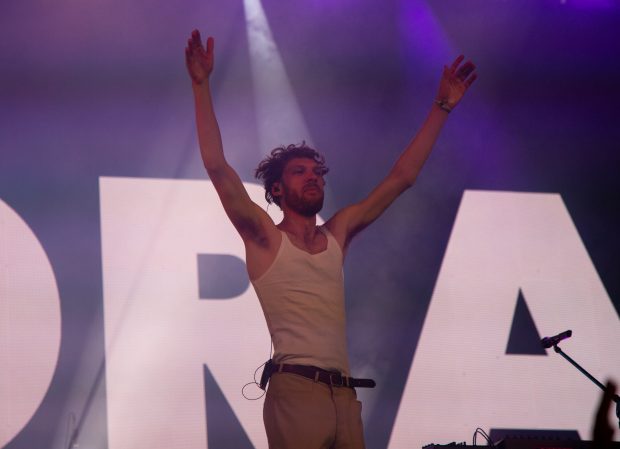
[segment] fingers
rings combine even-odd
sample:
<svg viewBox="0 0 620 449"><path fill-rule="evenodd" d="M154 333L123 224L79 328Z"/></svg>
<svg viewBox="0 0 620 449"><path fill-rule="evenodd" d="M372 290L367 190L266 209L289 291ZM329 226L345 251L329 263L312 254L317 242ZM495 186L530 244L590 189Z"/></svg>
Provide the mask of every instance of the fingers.
<svg viewBox="0 0 620 449"><path fill-rule="evenodd" d="M477 78L477 74L475 72L476 66L469 60L461 65L461 64L464 59L464 55L459 55L451 65L449 71L445 65L444 68L444 76L447 71L449 75L456 77L459 81L463 82L467 89Z"/></svg>
<svg viewBox="0 0 620 449"><path fill-rule="evenodd" d="M468 89L472 84L477 78L477 73L476 75L475 73L466 80L465 81L465 85Z"/></svg>
<svg viewBox="0 0 620 449"><path fill-rule="evenodd" d="M450 68L450 70L453 74L454 73L459 65L463 60L464 59L464 55L459 55L452 64Z"/></svg>
<svg viewBox="0 0 620 449"><path fill-rule="evenodd" d="M195 47L198 47L202 45L200 32L196 29L192 31L191 38L192 42Z"/></svg>
<svg viewBox="0 0 620 449"><path fill-rule="evenodd" d="M197 49L202 48L201 36L199 31L195 29L196 30L193 30L188 41L188 48L193 51Z"/></svg>
<svg viewBox="0 0 620 449"><path fill-rule="evenodd" d="M206 54L209 64L213 65L214 59L214 38L212 37L208 37L206 45Z"/></svg>
<svg viewBox="0 0 620 449"><path fill-rule="evenodd" d="M200 32L196 29L191 32L189 39L188 37L187 45L185 49L185 60L188 71L194 83L201 84L209 77L213 69L214 55L214 38L209 36L204 45L202 44Z"/></svg>
<svg viewBox="0 0 620 449"><path fill-rule="evenodd" d="M191 74L191 60L192 56L191 51L189 47L186 47L185 50L185 59L186 65L188 69L190 72Z"/></svg>
<svg viewBox="0 0 620 449"><path fill-rule="evenodd" d="M459 68L456 72L456 76L463 81L475 70L475 66L471 61L467 61L466 63Z"/></svg>
<svg viewBox="0 0 620 449"><path fill-rule="evenodd" d="M188 57L196 53L206 52L207 56L212 58L214 50L214 37L208 37L207 41L205 46L203 47L199 30L193 30L189 39L188 38L187 46L186 50L190 50L189 51Z"/></svg>

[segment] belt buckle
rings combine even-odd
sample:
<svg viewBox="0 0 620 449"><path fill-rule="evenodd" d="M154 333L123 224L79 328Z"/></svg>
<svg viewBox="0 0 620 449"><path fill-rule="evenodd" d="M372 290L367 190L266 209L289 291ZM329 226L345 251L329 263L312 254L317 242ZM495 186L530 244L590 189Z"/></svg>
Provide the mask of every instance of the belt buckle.
<svg viewBox="0 0 620 449"><path fill-rule="evenodd" d="M344 377L339 373L329 373L329 375L330 385L334 387L343 387L344 385ZM339 383L334 383L334 378L336 375L339 379Z"/></svg>

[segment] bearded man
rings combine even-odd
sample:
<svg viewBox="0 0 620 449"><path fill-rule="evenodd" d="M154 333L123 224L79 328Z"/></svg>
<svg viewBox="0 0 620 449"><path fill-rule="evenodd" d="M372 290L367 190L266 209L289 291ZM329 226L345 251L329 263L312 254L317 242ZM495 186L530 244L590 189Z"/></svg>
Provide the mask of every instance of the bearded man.
<svg viewBox="0 0 620 449"><path fill-rule="evenodd" d="M341 209L322 226L316 226L316 216L323 204L326 168L323 156L305 145L276 148L258 167L255 174L263 181L267 202L275 202L283 211L283 220L276 225L265 211L251 200L237 174L225 159L221 137L212 103L209 81L214 65L214 40L210 36L203 47L199 32L195 30L187 42L186 62L194 94L199 145L203 162L227 215L245 244L247 270L261 304L274 346L274 355L266 373L270 380L263 411L263 417L270 449L359 449L365 447L361 417L361 403L357 400L355 387L374 387L374 380L351 378L347 352L342 267L347 249L353 237L379 217L400 194L413 185L449 114L476 78L475 65L459 56L450 67L444 67L437 96L423 125L396 162L392 170L365 199Z"/></svg>

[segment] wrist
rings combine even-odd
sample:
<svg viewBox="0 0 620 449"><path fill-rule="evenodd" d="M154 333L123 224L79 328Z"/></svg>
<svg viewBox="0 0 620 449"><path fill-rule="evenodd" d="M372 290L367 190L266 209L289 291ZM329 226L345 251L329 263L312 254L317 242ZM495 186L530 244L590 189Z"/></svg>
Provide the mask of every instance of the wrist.
<svg viewBox="0 0 620 449"><path fill-rule="evenodd" d="M192 80L192 88L195 93L203 92L205 91L209 91L209 79L207 78L201 82L199 83Z"/></svg>
<svg viewBox="0 0 620 449"><path fill-rule="evenodd" d="M454 106L450 104L447 100L443 99L436 98L433 103L442 110L448 113L449 113L453 110Z"/></svg>

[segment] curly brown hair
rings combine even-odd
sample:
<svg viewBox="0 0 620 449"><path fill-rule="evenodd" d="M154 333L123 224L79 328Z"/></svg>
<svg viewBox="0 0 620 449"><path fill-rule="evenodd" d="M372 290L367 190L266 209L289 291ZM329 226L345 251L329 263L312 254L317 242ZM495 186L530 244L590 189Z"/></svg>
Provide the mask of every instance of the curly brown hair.
<svg viewBox="0 0 620 449"><path fill-rule="evenodd" d="M327 174L329 170L325 164L325 160L324 156L314 149L306 145L305 141L298 145L293 144L286 146L281 146L276 148L271 151L269 156L262 160L255 171L255 177L262 182L265 189L265 198L269 204L274 203L280 207L280 198L272 195L271 191L274 183L280 182L287 162L295 158L305 158L313 160L318 165L322 168L323 174Z"/></svg>

